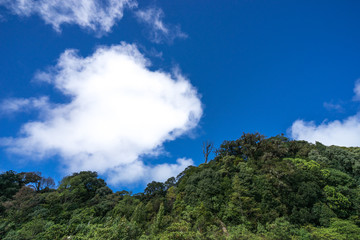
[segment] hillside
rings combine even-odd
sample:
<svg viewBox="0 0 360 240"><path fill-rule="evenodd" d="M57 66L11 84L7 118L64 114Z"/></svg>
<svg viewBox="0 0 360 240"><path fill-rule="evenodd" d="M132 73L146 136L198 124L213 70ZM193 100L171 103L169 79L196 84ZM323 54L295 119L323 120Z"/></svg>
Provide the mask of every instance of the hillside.
<svg viewBox="0 0 360 240"><path fill-rule="evenodd" d="M225 141L217 150L214 159L197 167L189 167L176 177L168 179L165 183L157 182L148 183L144 193L131 195L128 191L113 192L95 172L80 172L64 178L56 189L53 188L53 181L49 178L43 178L40 173L16 173L12 171L5 172L0 175L1 212L0 227L0 238L5 240L28 239L193 239L360 239L360 148L349 148L334 146L325 146L320 143L313 144L303 141L294 141L281 136L266 138L259 134L244 134L240 139L233 141Z"/></svg>

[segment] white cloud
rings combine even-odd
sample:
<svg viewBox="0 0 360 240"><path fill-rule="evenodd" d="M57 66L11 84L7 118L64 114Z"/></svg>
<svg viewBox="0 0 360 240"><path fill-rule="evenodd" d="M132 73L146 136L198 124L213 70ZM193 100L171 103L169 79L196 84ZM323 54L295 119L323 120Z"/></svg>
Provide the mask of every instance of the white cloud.
<svg viewBox="0 0 360 240"><path fill-rule="evenodd" d="M317 126L314 122L306 122L302 120L298 120L294 122L290 130L292 138L299 140L305 140L314 143L317 141L322 143L326 145L353 146L360 146L360 115L355 115L357 116L352 116L342 121L325 122Z"/></svg>
<svg viewBox="0 0 360 240"><path fill-rule="evenodd" d="M51 25L57 32L61 32L61 26L65 24L75 24L80 26L81 28L90 30L101 36L105 33L110 32L112 27L123 17L123 13L125 9L131 9L135 11L135 15L138 21L145 24L149 29L149 36L150 40L156 43L161 43L165 42L172 43L175 38L186 38L187 34L183 33L178 25L166 24L163 22L164 14L161 8L150 8L143 10L137 10L138 4L136 0L0 0L0 5L6 8L16 15L27 17L37 15L45 21L45 23ZM4 19L0 14L0 22Z"/></svg>
<svg viewBox="0 0 360 240"><path fill-rule="evenodd" d="M172 164L167 163L156 165L152 167L144 165L143 161L135 161L129 164L116 167L109 172L110 178L110 184L115 184L119 182L129 182L146 181L144 182L157 181L163 182L171 177L175 177L187 167L194 164L193 160L184 158L179 158L181 159L177 159L176 163Z"/></svg>
<svg viewBox="0 0 360 240"><path fill-rule="evenodd" d="M356 115L348 117L343 120L337 120L329 122L325 121L319 125L316 125L314 121L307 122L302 120L297 120L294 122L289 130L291 137L298 140L305 140L313 143L316 141L320 142L326 145L335 145L351 147L352 146L360 146L360 111ZM355 82L354 94L355 92L354 100L360 100L360 82L359 80ZM343 110L340 105L328 103L324 103L324 107L341 111Z"/></svg>
<svg viewBox="0 0 360 240"><path fill-rule="evenodd" d="M14 14L22 16L38 15L48 24L52 25L56 31L60 31L60 26L63 24L77 24L83 28L92 30L101 34L105 32L109 32L116 21L122 18L124 9L128 7L129 8L136 7L138 3L134 0L0 0L0 4L9 9Z"/></svg>
<svg viewBox="0 0 360 240"><path fill-rule="evenodd" d="M141 160L142 155L157 155L164 142L172 140L196 127L202 114L201 102L196 91L187 79L180 74L173 75L160 71L152 71L148 69L150 63L143 56L134 45L123 44L114 46L98 48L93 55L85 58L78 56L74 50L67 50L60 57L56 66L46 74L40 74L41 78L51 83L64 94L72 99L69 103L51 105L47 104L41 108L42 116L41 120L28 122L22 126L20 137L3 139L7 143L7 147L10 152L43 158L55 155L59 155L63 160L63 164L68 173L83 170L93 170L109 176L112 183L121 182L132 182L153 179L164 179L180 172L187 165L192 164L191 160L181 159L175 164L164 164L152 166L145 165Z"/></svg>
<svg viewBox="0 0 360 240"><path fill-rule="evenodd" d="M165 24L163 21L164 14L162 10L158 8L149 8L145 10L140 10L136 12L136 16L139 21L145 23L150 29L149 34L150 40L156 43L168 42L171 43L176 38L185 38L188 36L181 31L180 27L175 25Z"/></svg>

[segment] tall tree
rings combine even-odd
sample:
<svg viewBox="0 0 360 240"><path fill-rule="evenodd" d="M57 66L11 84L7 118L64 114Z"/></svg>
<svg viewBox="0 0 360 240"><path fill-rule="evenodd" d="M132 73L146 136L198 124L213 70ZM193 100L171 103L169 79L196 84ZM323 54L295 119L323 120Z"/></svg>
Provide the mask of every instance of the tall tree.
<svg viewBox="0 0 360 240"><path fill-rule="evenodd" d="M213 143L207 140L208 141L204 141L202 147L203 154L205 159L205 163L207 163L208 159L208 158L210 154L213 150Z"/></svg>

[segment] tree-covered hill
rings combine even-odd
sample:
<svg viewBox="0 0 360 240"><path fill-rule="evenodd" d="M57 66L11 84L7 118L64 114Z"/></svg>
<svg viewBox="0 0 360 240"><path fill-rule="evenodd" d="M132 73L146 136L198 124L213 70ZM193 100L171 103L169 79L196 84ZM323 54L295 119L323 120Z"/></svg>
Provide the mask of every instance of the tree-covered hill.
<svg viewBox="0 0 360 240"><path fill-rule="evenodd" d="M281 136L266 138L259 134L244 134L240 139L233 141L226 141L218 148L214 159L197 167L189 167L176 177L168 179L165 183L157 182L150 182L143 193L133 195L127 191L113 192L95 172L80 172L64 178L55 190L52 179L42 177L40 173L16 173L12 171L5 172L0 175L0 199L1 203L0 238L5 240L30 239L206 239L360 239L360 148L328 147L320 143L312 144L302 141L293 141Z"/></svg>

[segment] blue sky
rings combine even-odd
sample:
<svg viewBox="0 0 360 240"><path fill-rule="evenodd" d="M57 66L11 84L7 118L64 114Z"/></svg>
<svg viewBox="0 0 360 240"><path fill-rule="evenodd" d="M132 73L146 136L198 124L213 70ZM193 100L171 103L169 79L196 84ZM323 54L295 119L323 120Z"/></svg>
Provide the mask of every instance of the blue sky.
<svg viewBox="0 0 360 240"><path fill-rule="evenodd" d="M328 145L360 146L360 120L359 115L360 85L358 81L360 77L360 3L356 1L248 1L172 1L94 0L88 1L62 0L36 1L0 0L0 142L0 170L39 171L58 180L73 171L88 170L98 171L115 189L141 190L151 179L161 181L179 172L189 164L200 165L203 161L201 145L204 140L212 140L217 148L222 141L239 138L243 132L259 132L268 137L283 133L288 137L310 141L320 141Z"/></svg>

